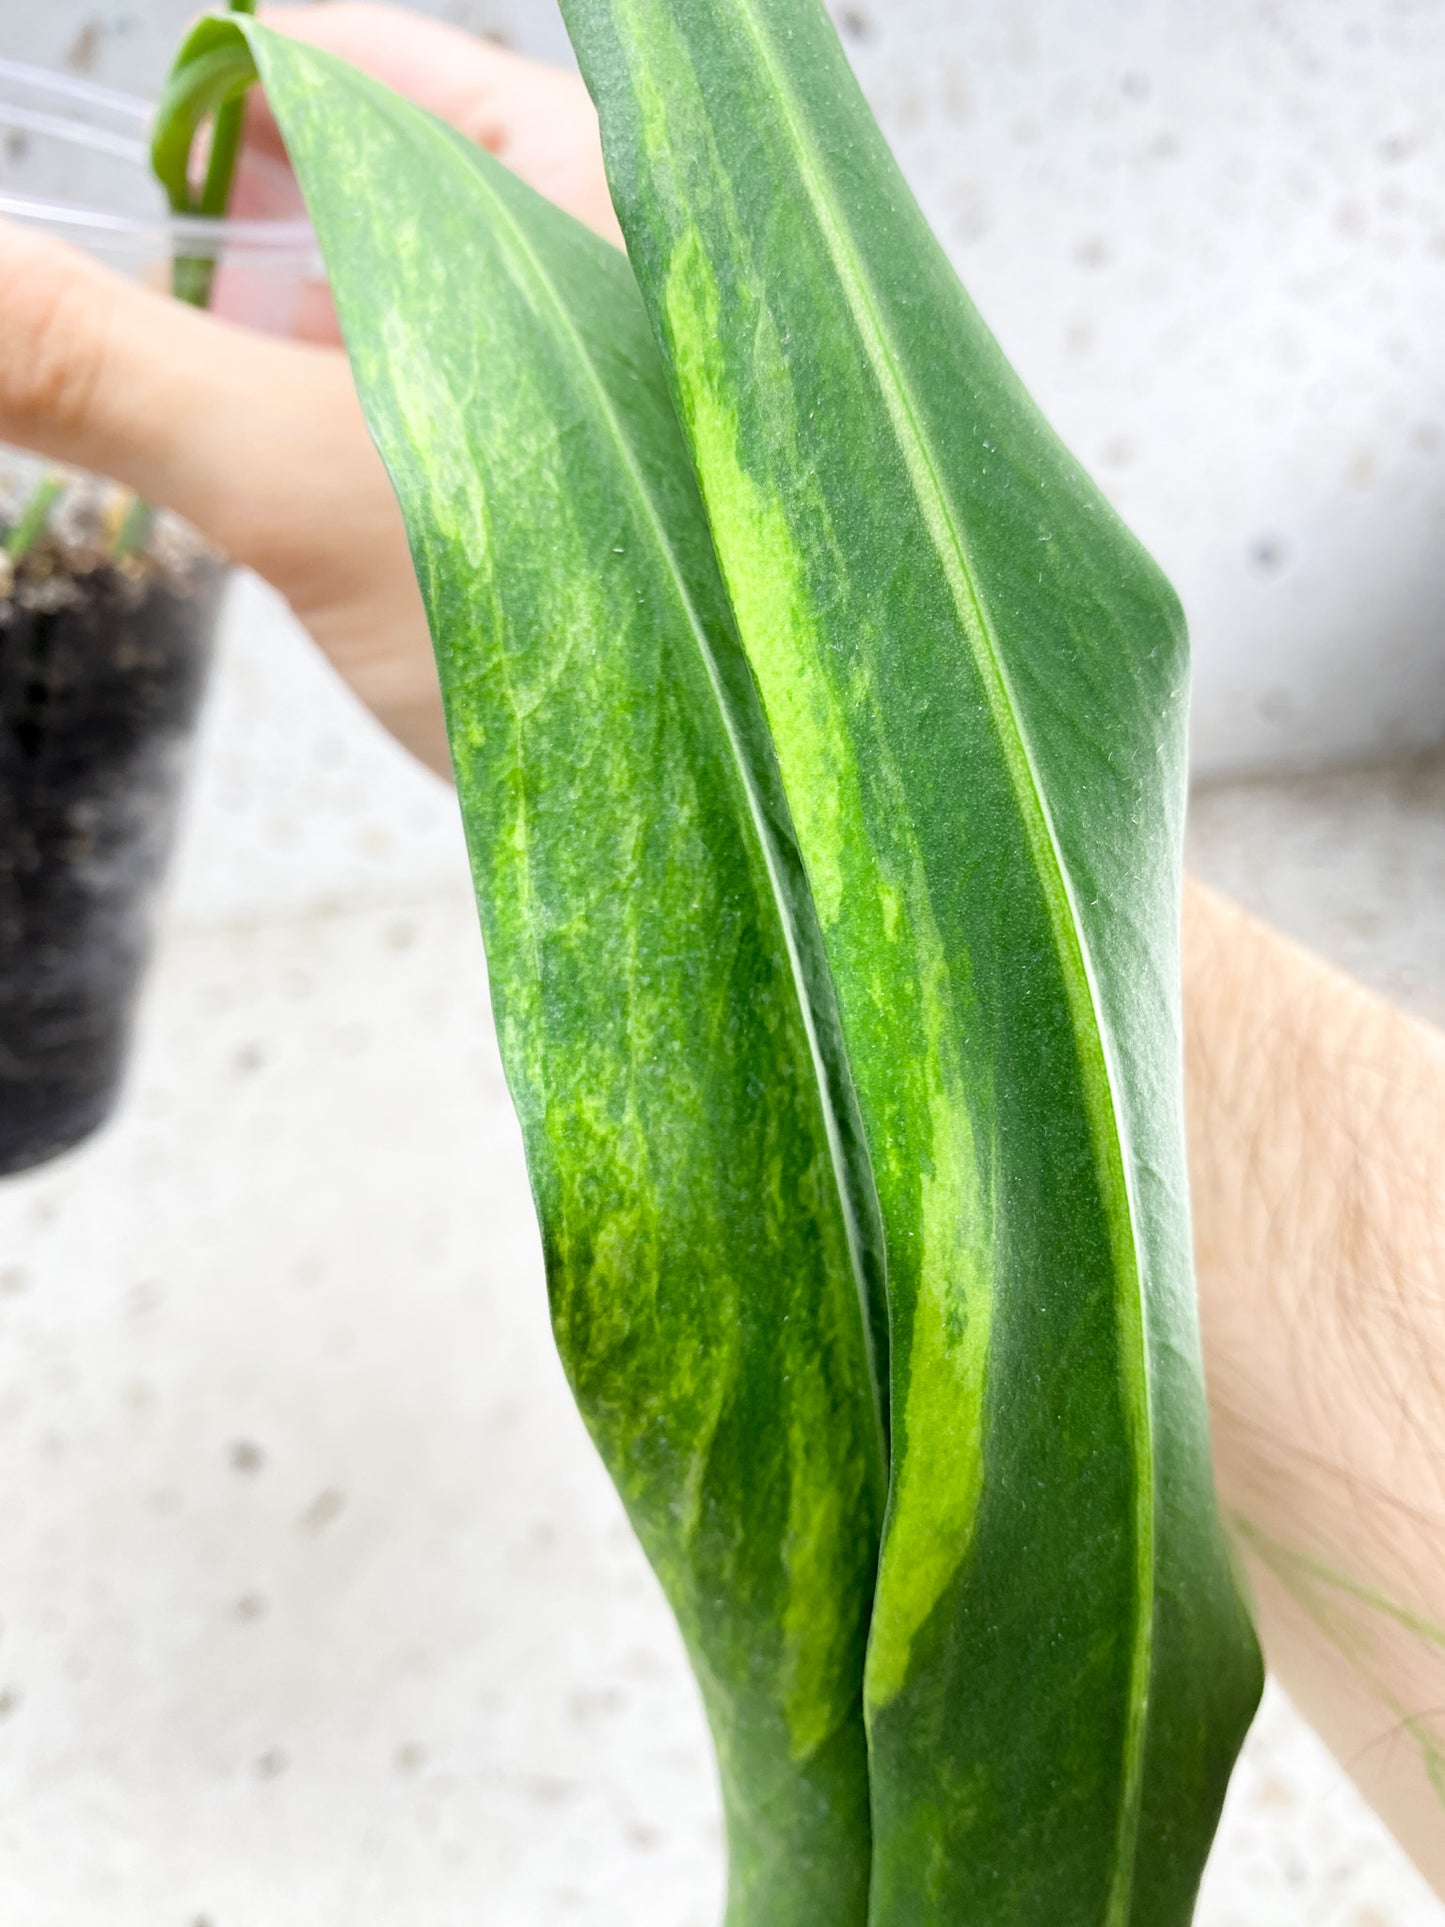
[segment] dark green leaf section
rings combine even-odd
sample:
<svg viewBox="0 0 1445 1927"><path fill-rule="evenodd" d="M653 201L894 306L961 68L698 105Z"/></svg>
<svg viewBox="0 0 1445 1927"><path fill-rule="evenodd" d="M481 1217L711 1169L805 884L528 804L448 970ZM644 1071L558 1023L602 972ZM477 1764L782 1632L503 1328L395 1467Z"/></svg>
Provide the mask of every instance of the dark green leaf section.
<svg viewBox="0 0 1445 1927"><path fill-rule="evenodd" d="M860 1296L880 1243L858 1128L838 1076L837 1019L762 727L646 317L624 258L540 201L480 151L332 60L261 29L247 35L317 227L362 398L403 507L433 628L507 1074L526 1137L559 1348L582 1411L678 1617L703 1689L719 1752L732 1854L729 1919L801 1927L865 1920L870 1838L860 1680L885 1481L882 1429ZM195 60L237 41L211 22L189 44Z"/></svg>
<svg viewBox="0 0 1445 1927"><path fill-rule="evenodd" d="M1047 428L964 295L884 146L817 0L562 0L571 35L600 110L615 202L674 385L739 629L758 683L824 933L884 1216L891 1318L893 1473L868 1667L877 1923L1083 1927L1187 1920L1230 1768L1259 1692L1259 1660L1216 1523L1193 1307L1182 1124L1177 957L1187 664L1183 626L1171 591Z"/></svg>

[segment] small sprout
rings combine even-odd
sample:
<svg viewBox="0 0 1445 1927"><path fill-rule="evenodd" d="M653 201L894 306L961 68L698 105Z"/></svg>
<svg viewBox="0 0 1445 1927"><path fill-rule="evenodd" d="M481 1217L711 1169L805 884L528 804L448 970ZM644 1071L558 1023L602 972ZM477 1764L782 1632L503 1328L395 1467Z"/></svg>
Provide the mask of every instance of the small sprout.
<svg viewBox="0 0 1445 1927"><path fill-rule="evenodd" d="M213 114L210 148L204 178L198 193L192 190L183 166L180 178L172 178L156 152L153 157L156 172L167 192L173 213L211 220L223 219L227 211L244 127L244 88L223 95ZM210 305L216 262L206 256L178 256L172 266L172 293L175 298L203 310ZM144 552L155 520L155 510L138 496L132 496L111 544L110 556L117 561L135 558ZM231 13L254 15L256 0L230 0ZM165 118L166 103L162 103L162 122Z"/></svg>
<svg viewBox="0 0 1445 1927"><path fill-rule="evenodd" d="M155 518L155 510L138 496L130 495L118 520L115 532L110 544L110 555L117 560L132 559L143 553L148 542Z"/></svg>
<svg viewBox="0 0 1445 1927"><path fill-rule="evenodd" d="M5 553L12 565L22 559L45 535L53 507L64 490L64 477L49 473L37 486L4 544Z"/></svg>

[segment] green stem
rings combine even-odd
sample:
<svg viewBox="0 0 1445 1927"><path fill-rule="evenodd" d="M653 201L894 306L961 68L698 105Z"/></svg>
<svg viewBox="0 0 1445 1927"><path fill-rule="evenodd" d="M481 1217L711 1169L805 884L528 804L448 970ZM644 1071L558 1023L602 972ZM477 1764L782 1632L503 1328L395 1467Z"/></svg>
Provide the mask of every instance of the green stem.
<svg viewBox="0 0 1445 1927"><path fill-rule="evenodd" d="M63 477L47 474L35 488L14 527L4 542L4 551L12 563L18 562L44 535L52 508L63 491Z"/></svg>
<svg viewBox="0 0 1445 1927"><path fill-rule="evenodd" d="M227 211L244 128L244 88L215 106L211 144L204 178L198 195L192 192L184 166L179 177L161 176L173 213L220 221ZM212 295L216 263L213 257L179 256L172 265L172 292L175 298L198 308L208 308ZM135 496L128 506L110 550L116 559L140 554L148 540L155 517L154 509ZM254 14L257 0L229 0L231 13Z"/></svg>
<svg viewBox="0 0 1445 1927"><path fill-rule="evenodd" d="M141 554L147 544L155 519L155 510L139 496L131 494L117 530L110 544L110 553L113 559L122 560Z"/></svg>
<svg viewBox="0 0 1445 1927"><path fill-rule="evenodd" d="M243 132L246 86L228 85L214 105L211 143L204 177L198 195L190 187L187 153L178 174L168 169L163 177L173 212L211 220L222 220L227 210ZM209 305L215 268L214 258L180 256L173 265L172 290L175 297L201 309ZM256 0L229 0L231 13L254 14Z"/></svg>

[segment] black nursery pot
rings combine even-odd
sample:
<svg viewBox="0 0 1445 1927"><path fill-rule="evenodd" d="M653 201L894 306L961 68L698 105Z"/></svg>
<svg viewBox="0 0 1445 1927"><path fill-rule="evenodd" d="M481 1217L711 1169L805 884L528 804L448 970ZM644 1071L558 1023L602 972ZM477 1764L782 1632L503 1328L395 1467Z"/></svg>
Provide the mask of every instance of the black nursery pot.
<svg viewBox="0 0 1445 1927"><path fill-rule="evenodd" d="M103 1121L115 1103L149 942L155 893L173 836L186 746L198 709L223 582L222 566L183 525L162 516L136 560L115 559L124 495L103 479L70 475L39 540L17 537L43 473L12 450L0 451L0 536L20 558L0 557L0 1173L19 1172L79 1142ZM251 210L245 218L209 221L171 215L150 167L151 105L77 78L0 59L0 217L83 248L110 268L162 288L171 284L176 261L209 263L211 307L233 324L279 336L308 331L324 284L320 263L287 168L260 156L247 163Z"/></svg>
<svg viewBox="0 0 1445 1927"><path fill-rule="evenodd" d="M106 1121L117 1099L151 934L155 897L175 832L182 775L205 681L225 575L219 561L178 530L137 561L117 561L58 536L47 537L0 577L0 1175L28 1169L79 1143Z"/></svg>

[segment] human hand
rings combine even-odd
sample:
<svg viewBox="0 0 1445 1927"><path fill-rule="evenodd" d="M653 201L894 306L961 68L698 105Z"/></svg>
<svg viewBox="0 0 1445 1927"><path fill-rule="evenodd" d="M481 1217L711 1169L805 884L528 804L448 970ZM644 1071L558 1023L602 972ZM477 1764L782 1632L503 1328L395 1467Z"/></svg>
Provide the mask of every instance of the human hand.
<svg viewBox="0 0 1445 1927"><path fill-rule="evenodd" d="M398 509L364 423L328 305L308 315L305 342L266 339L126 281L58 242L0 221L0 439L114 478L151 502L177 511L230 556L274 584L356 694L407 747L442 774L451 767L430 643ZM266 9L266 23L345 58L460 128L535 187L613 240L619 238L606 189L595 114L580 80L430 20L364 0L338 0L338 5ZM248 110L247 151L280 155L281 140L258 96ZM257 178L242 155L236 209L245 213Z"/></svg>
<svg viewBox="0 0 1445 1927"><path fill-rule="evenodd" d="M1219 1494L1251 1581L1266 1656L1300 1708L1333 1748L1443 1897L1445 1882L1445 1403L1445 1041L1195 885L1185 892L1184 957L1188 1126L1201 1315Z"/></svg>

